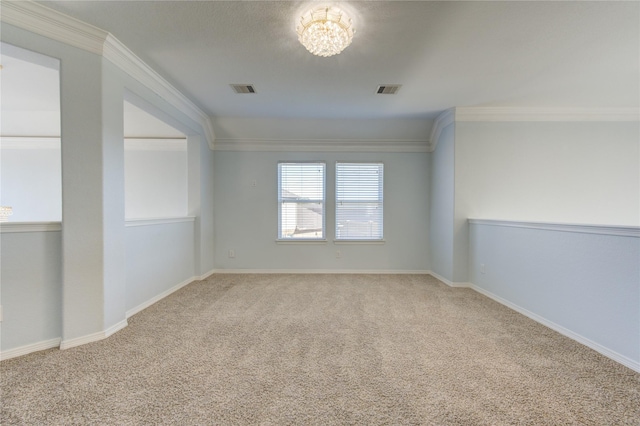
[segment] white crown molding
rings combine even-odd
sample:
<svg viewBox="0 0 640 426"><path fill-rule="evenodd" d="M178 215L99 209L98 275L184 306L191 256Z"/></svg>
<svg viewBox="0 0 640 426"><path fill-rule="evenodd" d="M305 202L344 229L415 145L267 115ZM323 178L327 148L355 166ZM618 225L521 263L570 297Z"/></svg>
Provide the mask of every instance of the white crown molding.
<svg viewBox="0 0 640 426"><path fill-rule="evenodd" d="M563 223L541 222L531 222L483 219L469 219L469 225L476 225L509 227L565 232L618 236L640 238L640 227L636 226L600 225Z"/></svg>
<svg viewBox="0 0 640 426"><path fill-rule="evenodd" d="M203 128L211 150L214 146L215 136L211 121L207 115L190 100L168 82L161 76L138 57L116 38L108 33L104 42L104 47L103 56L109 60L129 75L150 89L177 109L196 122Z"/></svg>
<svg viewBox="0 0 640 426"><path fill-rule="evenodd" d="M442 112L435 120L431 130L428 144L428 148L429 152L433 152L436 148L441 134L444 129L455 122L455 109L451 108Z"/></svg>
<svg viewBox="0 0 640 426"><path fill-rule="evenodd" d="M299 139L291 140L269 139L216 139L215 150L220 151L282 151L289 152L293 151L300 152L428 152L429 148L428 141L424 140L392 139L311 139L303 140Z"/></svg>
<svg viewBox="0 0 640 426"><path fill-rule="evenodd" d="M44 232L61 231L62 227L61 222L0 222L0 233L19 233L40 232Z"/></svg>
<svg viewBox="0 0 640 426"><path fill-rule="evenodd" d="M544 108L522 107L456 107L455 112L455 122L462 122L626 122L635 122L640 121L640 108Z"/></svg>
<svg viewBox="0 0 640 426"><path fill-rule="evenodd" d="M575 341L584 345L617 362L635 371L640 373L640 362L628 358L581 335L570 330L547 319L507 300L497 295L474 284L471 284L470 287L477 292L517 312L557 332Z"/></svg>
<svg viewBox="0 0 640 426"><path fill-rule="evenodd" d="M103 56L133 78L145 86L202 127L211 149L214 147L215 135L210 118L195 104L139 58L117 39L109 33L91 25L29 0L14 1L10 0L3 0L1 21L83 50Z"/></svg>
<svg viewBox="0 0 640 426"><path fill-rule="evenodd" d="M89 52L102 55L104 42L108 33L96 27L29 0L14 1L10 0L3 0L1 21L15 26Z"/></svg>
<svg viewBox="0 0 640 426"><path fill-rule="evenodd" d="M38 137L16 136L2 136L0 139L0 148L5 149L33 150L50 149L55 149L59 150L61 147L61 142L60 137Z"/></svg>
<svg viewBox="0 0 640 426"><path fill-rule="evenodd" d="M155 218L128 219L125 220L125 227L133 227L148 226L169 224L176 223L195 222L195 216L186 216L184 217Z"/></svg>
<svg viewBox="0 0 640 426"><path fill-rule="evenodd" d="M39 342L7 350L0 352L0 361L9 359L48 349L59 347L61 342L61 338L56 338L48 340Z"/></svg>

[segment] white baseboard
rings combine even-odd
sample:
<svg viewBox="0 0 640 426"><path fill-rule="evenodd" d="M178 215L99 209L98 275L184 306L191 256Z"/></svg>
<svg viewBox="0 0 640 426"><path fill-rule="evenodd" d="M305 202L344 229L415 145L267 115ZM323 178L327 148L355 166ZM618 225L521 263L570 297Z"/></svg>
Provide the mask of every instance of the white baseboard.
<svg viewBox="0 0 640 426"><path fill-rule="evenodd" d="M214 269L211 270L202 275L197 278L199 280L204 280L208 278L208 277L212 275L217 271Z"/></svg>
<svg viewBox="0 0 640 426"><path fill-rule="evenodd" d="M126 327L128 326L128 323L126 319L125 319L110 327L104 331L104 338L106 338Z"/></svg>
<svg viewBox="0 0 640 426"><path fill-rule="evenodd" d="M578 342L623 365L635 371L640 373L640 362L628 358L566 328L546 319L545 318L515 304L480 287L471 283L471 288L479 293L484 295L503 305L508 307L521 314L573 340Z"/></svg>
<svg viewBox="0 0 640 426"><path fill-rule="evenodd" d="M61 343L61 338L56 338L48 340L39 342L0 352L0 361L25 355L35 352L53 348L59 347Z"/></svg>
<svg viewBox="0 0 640 426"><path fill-rule="evenodd" d="M60 345L60 349L63 350L82 345L101 340L105 338L104 331L100 331L92 334L70 339L63 340Z"/></svg>
<svg viewBox="0 0 640 426"><path fill-rule="evenodd" d="M200 279L196 277L192 277L172 287L156 296L131 309L126 312L126 318L128 318L143 310L152 305L176 291L198 279Z"/></svg>
<svg viewBox="0 0 640 426"><path fill-rule="evenodd" d="M453 282L432 271L428 271L428 274L432 276L450 287L459 288L469 288L472 286L471 283L463 282Z"/></svg>
<svg viewBox="0 0 640 426"><path fill-rule="evenodd" d="M213 273L218 274L410 274L427 275L431 272L427 270L345 270L323 269L215 269Z"/></svg>
<svg viewBox="0 0 640 426"><path fill-rule="evenodd" d="M60 349L64 350L105 339L121 329L125 328L128 324L126 319L119 322L105 330L87 335L71 339L63 340L60 344Z"/></svg>

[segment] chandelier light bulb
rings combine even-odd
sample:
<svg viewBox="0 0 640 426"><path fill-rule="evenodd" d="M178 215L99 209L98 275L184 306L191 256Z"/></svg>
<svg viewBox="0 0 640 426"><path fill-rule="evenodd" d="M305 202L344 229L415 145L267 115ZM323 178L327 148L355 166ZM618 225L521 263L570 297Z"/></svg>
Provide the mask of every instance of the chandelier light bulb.
<svg viewBox="0 0 640 426"><path fill-rule="evenodd" d="M312 9L303 14L297 29L299 40L306 49L311 53L318 56L327 57L338 54L351 44L355 30L352 29L352 23L350 18L340 9L331 6Z"/></svg>

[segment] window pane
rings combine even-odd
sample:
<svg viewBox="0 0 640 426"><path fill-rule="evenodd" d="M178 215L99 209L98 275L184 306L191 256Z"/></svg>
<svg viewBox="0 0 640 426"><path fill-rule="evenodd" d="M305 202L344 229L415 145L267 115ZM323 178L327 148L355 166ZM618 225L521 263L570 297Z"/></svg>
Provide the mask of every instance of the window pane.
<svg viewBox="0 0 640 426"><path fill-rule="evenodd" d="M278 238L283 239L295 238L304 239L324 239L325 173L325 163L279 163L278 167L279 185L278 192L279 200L279 227Z"/></svg>
<svg viewBox="0 0 640 426"><path fill-rule="evenodd" d="M280 238L323 238L323 222L324 204L320 202L315 202L311 203L305 202L283 202L281 205L281 229L282 233Z"/></svg>
<svg viewBox="0 0 640 426"><path fill-rule="evenodd" d="M383 239L383 163L336 163L336 239Z"/></svg>

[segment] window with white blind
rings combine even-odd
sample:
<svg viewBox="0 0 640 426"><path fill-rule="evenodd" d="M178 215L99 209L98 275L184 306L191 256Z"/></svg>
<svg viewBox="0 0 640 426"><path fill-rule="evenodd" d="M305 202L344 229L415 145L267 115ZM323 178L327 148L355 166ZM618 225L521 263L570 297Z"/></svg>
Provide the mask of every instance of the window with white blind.
<svg viewBox="0 0 640 426"><path fill-rule="evenodd" d="M319 240L325 239L325 163L319 162L298 163L280 162L278 166L278 239Z"/></svg>
<svg viewBox="0 0 640 426"><path fill-rule="evenodd" d="M336 167L336 240L383 240L383 163L345 163L337 162Z"/></svg>

